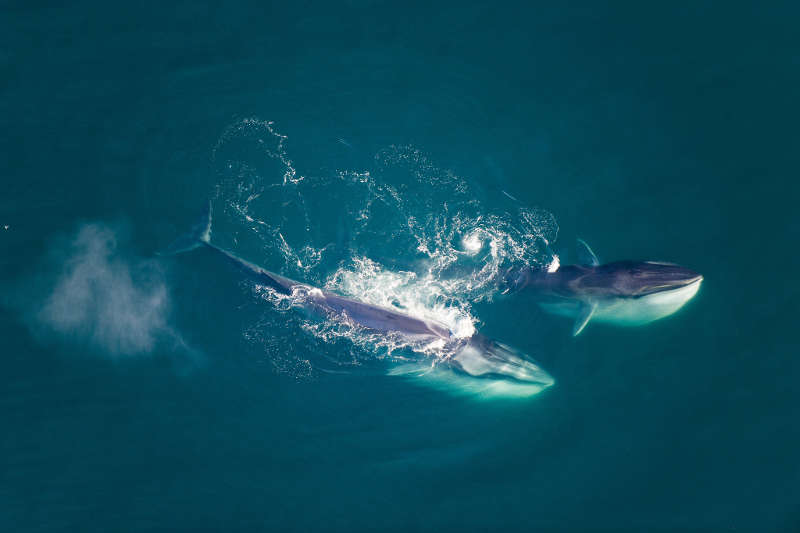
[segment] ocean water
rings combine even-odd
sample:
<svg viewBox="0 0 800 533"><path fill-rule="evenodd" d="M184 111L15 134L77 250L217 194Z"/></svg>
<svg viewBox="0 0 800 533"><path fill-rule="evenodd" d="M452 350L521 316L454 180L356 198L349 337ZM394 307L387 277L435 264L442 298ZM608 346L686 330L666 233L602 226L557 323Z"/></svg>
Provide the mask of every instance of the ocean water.
<svg viewBox="0 0 800 533"><path fill-rule="evenodd" d="M140 4L9 2L0 6L0 531L601 531L796 531L800 526L797 317L799 120L800 44L796 5L704 2L673 6L584 2L523 4L341 2ZM531 356L555 378L555 385L535 395L508 397L424 375L391 375L410 361L440 371L448 354L434 347L414 351L397 340L309 316L272 291L244 279L205 249L167 258L156 254L190 228L208 201L213 208L212 242L272 271L339 293L443 322L459 337L478 331ZM592 323L574 339L571 320L545 314L527 298L500 296L497 283L506 268L574 263L576 237L587 241L602 260L653 259L686 264L706 277L699 294L675 315L643 327L622 328Z"/></svg>

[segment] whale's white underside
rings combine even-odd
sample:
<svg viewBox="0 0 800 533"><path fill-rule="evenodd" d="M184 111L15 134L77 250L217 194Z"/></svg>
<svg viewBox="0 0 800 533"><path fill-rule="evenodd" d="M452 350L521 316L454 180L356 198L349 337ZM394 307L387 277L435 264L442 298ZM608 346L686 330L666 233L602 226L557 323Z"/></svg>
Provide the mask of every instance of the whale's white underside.
<svg viewBox="0 0 800 533"><path fill-rule="evenodd" d="M514 398L523 398L535 395L552 385L552 383L532 383L499 377L489 378L469 375L462 372L458 372L446 366L438 365L426 365L410 363L393 366L388 372L389 375L413 378L416 383L457 395L465 395L483 399Z"/></svg>
<svg viewBox="0 0 800 533"><path fill-rule="evenodd" d="M541 307L548 312L560 315L574 317L578 315L582 307L593 304L597 306L591 318L591 320L626 326L642 325L670 315L676 312L695 296L699 289L702 280L698 280L690 284L676 289L658 292L637 298L611 298L592 301L568 300L561 302L554 302L540 303Z"/></svg>

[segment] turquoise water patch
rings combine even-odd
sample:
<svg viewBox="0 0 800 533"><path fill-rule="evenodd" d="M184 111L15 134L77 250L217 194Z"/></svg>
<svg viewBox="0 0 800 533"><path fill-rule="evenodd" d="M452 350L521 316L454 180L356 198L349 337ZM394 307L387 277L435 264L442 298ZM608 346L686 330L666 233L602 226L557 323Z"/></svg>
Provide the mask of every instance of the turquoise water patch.
<svg viewBox="0 0 800 533"><path fill-rule="evenodd" d="M798 10L796 5L703 2L681 5L570 3L506 4L460 3L166 3L106 4L90 0L67 4L6 2L0 10L0 417L0 531L796 531L800 520L796 498L800 361L792 329L798 300L797 216ZM167 259L155 255L191 226L210 198L214 209L212 241L267 269L312 285L434 318L465 335L473 329L536 361L555 382L541 393L504 398L494 390L517 382L465 375L449 368L447 348L418 346L309 315L201 250ZM497 292L498 274L510 267L575 264L574 239L588 241L602 260L666 261L688 266L705 277L697 295L676 313L646 325L619 328L593 321L573 339L573 320L543 313L534 299Z"/></svg>

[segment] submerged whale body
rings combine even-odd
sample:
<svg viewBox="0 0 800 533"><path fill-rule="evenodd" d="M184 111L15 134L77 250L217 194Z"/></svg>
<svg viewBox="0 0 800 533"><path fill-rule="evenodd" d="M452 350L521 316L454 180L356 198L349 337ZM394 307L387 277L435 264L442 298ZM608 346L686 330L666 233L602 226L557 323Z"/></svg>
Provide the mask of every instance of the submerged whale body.
<svg viewBox="0 0 800 533"><path fill-rule="evenodd" d="M168 250L168 255L203 247L221 257L255 282L269 287L281 294L292 298L296 305L315 315L357 326L372 332L398 336L408 345L421 347L430 346L446 347L450 355L433 365L424 365L407 363L393 368L388 374L421 378L425 383L453 390L485 396L531 396L554 384L553 378L530 358L508 346L476 333L467 338L456 336L442 323L412 316L398 311L349 298L278 275L211 243L211 218L210 207L201 224L196 225L193 232L178 239Z"/></svg>
<svg viewBox="0 0 800 533"><path fill-rule="evenodd" d="M549 312L575 318L573 335L578 335L591 320L621 325L642 325L673 314L695 296L703 280L703 276L687 268L671 263L648 261L622 261L600 264L595 255L584 241L578 240L578 249L582 264L577 265L557 266L550 270L537 270L526 268L507 272L505 292L529 292L537 297L542 308Z"/></svg>

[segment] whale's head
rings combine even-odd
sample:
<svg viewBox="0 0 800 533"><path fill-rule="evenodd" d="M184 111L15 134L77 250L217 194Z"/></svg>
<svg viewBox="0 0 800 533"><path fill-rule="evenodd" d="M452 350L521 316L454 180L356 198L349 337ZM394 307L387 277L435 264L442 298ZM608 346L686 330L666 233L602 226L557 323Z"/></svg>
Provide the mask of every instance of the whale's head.
<svg viewBox="0 0 800 533"><path fill-rule="evenodd" d="M538 392L553 385L555 381L548 373L526 355L506 345L499 343L481 335L476 334L472 337L456 352L450 357L449 362L455 369L471 376L504 383L509 386L523 387L533 392Z"/></svg>
<svg viewBox="0 0 800 533"><path fill-rule="evenodd" d="M586 271L577 280L577 288L588 295L587 301L596 302L596 310L591 316L598 320L625 325L634 325L645 324L670 315L677 311L696 295L703 280L703 276L692 270L676 264L646 261L644 262L622 261L598 266Z"/></svg>
<svg viewBox="0 0 800 533"><path fill-rule="evenodd" d="M413 362L392 366L389 375L411 378L420 383L457 395L466 395L482 399L501 399L526 398L537 394L556 383L552 377L526 355L510 347L487 338L475 333L470 339L461 339L454 348L452 354L432 365L422 365Z"/></svg>
<svg viewBox="0 0 800 533"><path fill-rule="evenodd" d="M640 297L652 295L657 293L674 291L692 288L698 289L703 279L702 275L688 268L676 264L652 261L624 261L600 266L595 268L596 275L601 278L609 276L608 285L628 297ZM691 295L693 296L696 290Z"/></svg>

